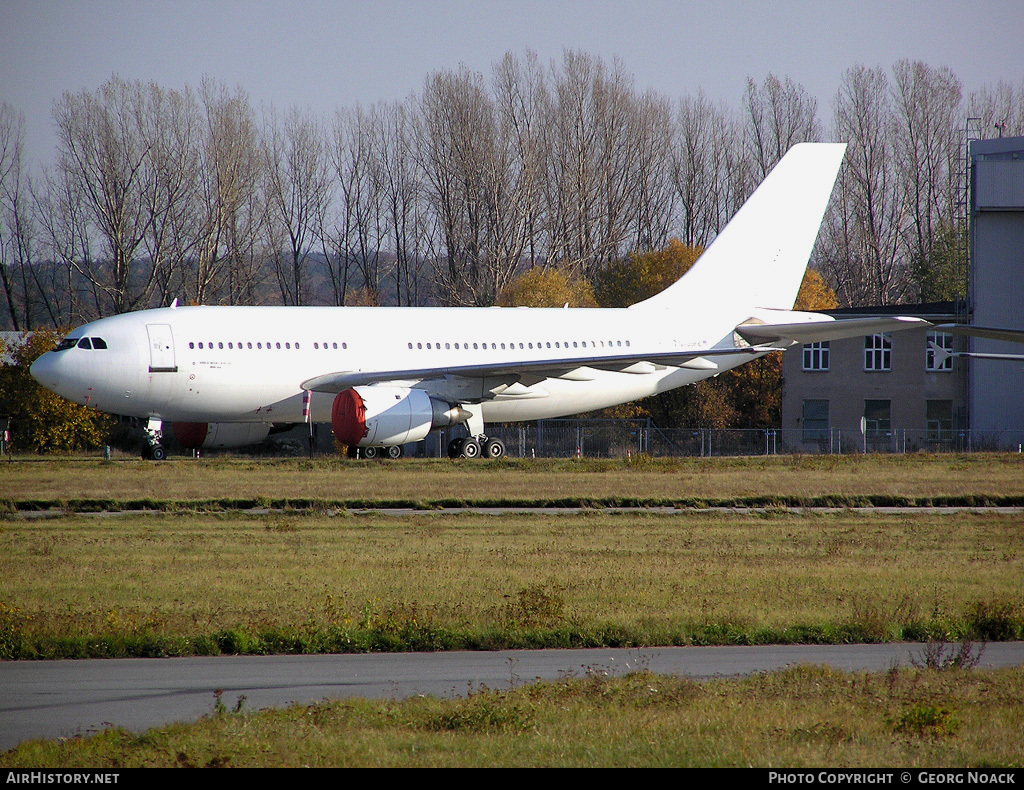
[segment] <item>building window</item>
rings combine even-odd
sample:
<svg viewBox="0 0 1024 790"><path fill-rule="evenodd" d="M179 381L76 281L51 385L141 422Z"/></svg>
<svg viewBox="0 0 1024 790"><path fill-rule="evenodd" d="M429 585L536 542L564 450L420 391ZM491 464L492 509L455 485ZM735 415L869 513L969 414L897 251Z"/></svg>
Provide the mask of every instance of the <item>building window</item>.
<svg viewBox="0 0 1024 790"><path fill-rule="evenodd" d="M927 335L926 358L926 371L951 371L953 358L947 355L953 353L953 336L949 333L930 331ZM936 348L948 353L946 354L936 354Z"/></svg>
<svg viewBox="0 0 1024 790"><path fill-rule="evenodd" d="M803 370L808 371L828 371L830 362L830 341L822 341L803 345Z"/></svg>
<svg viewBox="0 0 1024 790"><path fill-rule="evenodd" d="M822 441L828 438L829 426L829 400L804 400L802 414L802 442L813 442Z"/></svg>
<svg viewBox="0 0 1024 790"><path fill-rule="evenodd" d="M864 417L864 426L866 438L881 438L889 434L891 430L891 400L865 400Z"/></svg>
<svg viewBox="0 0 1024 790"><path fill-rule="evenodd" d="M926 400L926 424L929 440L944 441L952 438L953 420L952 400Z"/></svg>
<svg viewBox="0 0 1024 790"><path fill-rule="evenodd" d="M869 371L891 371L891 360L892 344L891 333L869 335L865 337L865 357L864 370Z"/></svg>

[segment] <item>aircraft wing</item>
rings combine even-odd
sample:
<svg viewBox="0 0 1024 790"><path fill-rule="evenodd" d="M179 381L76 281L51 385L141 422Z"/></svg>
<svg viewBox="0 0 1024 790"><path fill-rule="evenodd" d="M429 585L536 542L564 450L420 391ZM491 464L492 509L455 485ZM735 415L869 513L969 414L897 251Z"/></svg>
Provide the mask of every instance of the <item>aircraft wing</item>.
<svg viewBox="0 0 1024 790"><path fill-rule="evenodd" d="M757 356L784 349L790 345L931 326L926 320L904 317L849 319L838 321L830 317L814 316L815 320L783 324L743 323L735 330L749 345L728 345L724 347L704 348L637 350L629 354L587 355L536 360L511 360L472 365L459 365L442 368L416 368L381 370L346 370L315 376L302 382L302 388L318 392L336 393L351 387L390 382L411 383L444 379L486 379L503 380L508 384L518 381L528 386L550 378L587 380L587 369L639 374L671 367L705 371L719 370L714 358L741 355Z"/></svg>
<svg viewBox="0 0 1024 790"><path fill-rule="evenodd" d="M794 344L838 339L876 333L902 330L931 325L922 319L907 317L864 318L837 320L827 316L814 315L813 319L795 323L743 323L735 330L749 345L728 345L724 347L636 351L625 354L583 354L560 358L501 360L479 364L424 368L359 370L330 372L301 382L302 389L325 393L338 393L352 387L392 382L409 384L446 379L491 380L496 384L520 383L528 387L550 377L583 381L593 377L586 370L614 371L630 374L642 374L673 367L704 371L719 370L714 357L742 355L754 356L785 349Z"/></svg>
<svg viewBox="0 0 1024 790"><path fill-rule="evenodd" d="M756 355L783 349L779 346L758 344L749 346L629 353L631 354L587 355L536 360L519 360L447 367L443 369L432 368L355 371L340 371L311 378L300 385L303 389L327 393L337 393L352 387L389 382L416 382L452 378L475 379L507 378L511 381L522 381L528 385L550 378L562 378L570 380L586 380L585 368L638 374L668 367L681 367L699 370L718 370L711 357L742 354Z"/></svg>

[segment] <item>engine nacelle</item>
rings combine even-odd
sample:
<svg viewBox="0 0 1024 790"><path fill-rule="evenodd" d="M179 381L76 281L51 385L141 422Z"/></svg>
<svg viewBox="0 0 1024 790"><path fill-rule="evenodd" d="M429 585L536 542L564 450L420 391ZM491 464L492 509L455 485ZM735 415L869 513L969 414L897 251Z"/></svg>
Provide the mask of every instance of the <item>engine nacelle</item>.
<svg viewBox="0 0 1024 790"><path fill-rule="evenodd" d="M430 397L426 392L417 389L383 386L367 386L344 390L336 396L332 410L332 424L334 435L342 445L363 447L386 445L400 445L418 441L426 437L431 430L467 420L470 415L459 407Z"/></svg>
<svg viewBox="0 0 1024 790"><path fill-rule="evenodd" d="M261 442L268 436L271 426L265 423L172 423L171 426L179 444L188 449L224 449L241 447Z"/></svg>

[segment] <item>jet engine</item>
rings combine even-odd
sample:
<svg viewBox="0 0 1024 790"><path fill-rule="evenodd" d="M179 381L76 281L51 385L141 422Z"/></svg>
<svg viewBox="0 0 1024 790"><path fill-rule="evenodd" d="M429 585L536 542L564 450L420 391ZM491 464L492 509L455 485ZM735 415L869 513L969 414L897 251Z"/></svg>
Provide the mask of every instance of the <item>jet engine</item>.
<svg viewBox="0 0 1024 790"><path fill-rule="evenodd" d="M265 423L172 423L171 426L179 444L188 449L223 449L240 447L261 442L268 436L271 426Z"/></svg>
<svg viewBox="0 0 1024 790"><path fill-rule="evenodd" d="M470 415L458 406L432 398L423 390L385 386L367 386L344 390L336 396L332 410L332 426L335 437L343 445L363 447L386 445L400 445L422 440L431 430L466 421Z"/></svg>

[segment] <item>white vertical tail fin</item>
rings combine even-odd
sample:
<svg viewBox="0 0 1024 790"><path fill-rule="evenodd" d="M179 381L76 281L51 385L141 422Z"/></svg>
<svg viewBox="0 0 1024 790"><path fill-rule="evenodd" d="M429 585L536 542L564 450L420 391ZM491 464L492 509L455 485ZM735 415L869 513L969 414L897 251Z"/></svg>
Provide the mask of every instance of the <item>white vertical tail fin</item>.
<svg viewBox="0 0 1024 790"><path fill-rule="evenodd" d="M790 310L793 306L846 149L846 144L801 143L791 148L687 273L678 281L657 295L633 306L637 308L684 308L696 306L710 299L725 307L736 322L744 320L757 308Z"/></svg>

